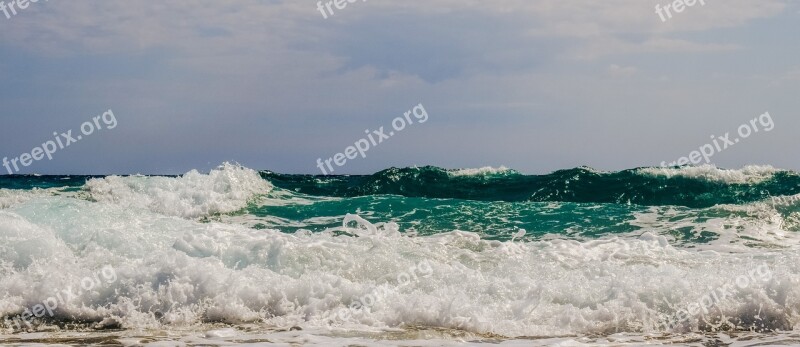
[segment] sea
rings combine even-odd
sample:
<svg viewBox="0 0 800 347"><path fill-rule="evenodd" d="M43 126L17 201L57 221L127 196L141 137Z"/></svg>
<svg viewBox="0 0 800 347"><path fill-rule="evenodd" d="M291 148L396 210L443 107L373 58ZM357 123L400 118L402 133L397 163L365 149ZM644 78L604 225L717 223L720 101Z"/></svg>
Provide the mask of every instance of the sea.
<svg viewBox="0 0 800 347"><path fill-rule="evenodd" d="M391 168L369 175L320 176L284 174L226 163L209 172L192 171L180 176L0 176L0 345L183 346L633 346L645 345L734 346L800 345L800 173L766 166L724 169L711 166L649 167L610 172L581 167L535 176L507 168L449 169L434 167Z"/></svg>

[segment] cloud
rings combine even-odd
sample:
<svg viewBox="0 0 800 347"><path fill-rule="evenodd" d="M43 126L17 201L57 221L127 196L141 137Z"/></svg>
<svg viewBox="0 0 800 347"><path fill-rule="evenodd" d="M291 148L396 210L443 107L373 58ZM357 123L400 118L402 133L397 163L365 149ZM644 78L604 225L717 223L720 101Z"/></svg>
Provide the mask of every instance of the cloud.
<svg viewBox="0 0 800 347"><path fill-rule="evenodd" d="M208 161L249 158L270 169L269 159L296 172L309 165L333 143L348 144L367 127L380 124L420 101L434 113L426 128L409 134L381 150L386 154L353 169L379 170L406 158L429 158L428 163L474 166L494 154L508 160L532 157L524 151L535 147L551 167L585 163L601 146L585 147L566 141L564 133L576 139L586 136L601 144L614 129L639 120L644 128L657 103L662 126L693 121L675 117L702 109L709 119L720 120L731 112L713 112L730 99L729 85L753 88L743 76L760 72L754 61L753 38L771 34L769 25L753 20L775 16L785 9L785 0L732 0L695 7L664 24L654 12L655 1L621 0L428 0L370 1L351 6L324 20L314 2L264 0L139 2L122 0L87 0L70 2L42 2L4 24L0 40L0 62L13 71L0 81L6 112L0 116L4 122L19 114L12 125L25 128L27 115L52 114L48 122L63 122L56 128L73 126L61 113L83 116L101 104L127 116L119 130L141 158L162 158L162 162L190 162L196 157ZM38 128L0 140L3 148L36 136ZM796 63L796 59L772 72L773 80ZM730 80L707 78L721 70L730 71ZM486 141L467 140L471 137L447 129L451 126ZM113 145L103 143L98 151L110 152ZM32 111L32 106L45 107L56 112ZM572 149L551 151L563 143ZM708 92L720 90L717 100ZM399 146L421 149L415 153Z"/></svg>
<svg viewBox="0 0 800 347"><path fill-rule="evenodd" d="M646 35L643 39L626 41L629 46L647 45L667 39L662 35L743 25L749 21L778 14L787 6L784 0L733 0L711 3L704 7L693 7L664 24L653 11L655 2L623 0L569 0L504 0L498 1L456 0L412 0L385 2L370 2L348 7L329 19L324 21L312 2L243 0L234 2L200 0L189 2L156 2L143 6L138 2L118 0L89 0L68 3L56 2L39 4L34 10L15 17L13 23L15 35L5 35L0 40L27 49L50 53L103 53L158 48L185 50L198 54L229 52L235 49L274 54L277 49L304 48L345 37L355 30L370 30L363 25L368 24L382 34L388 33L375 20L379 18L398 18L419 24L426 19L435 19L442 22L426 24L435 26L454 25L464 30L469 22L476 24L469 37L440 33L439 38L461 39L463 46L470 39L479 39L478 44L490 43L493 38L479 29L492 27L534 38L576 38L579 45L593 45L592 40L612 43L629 34ZM686 46L668 46L660 48L686 52ZM357 36L364 37L369 33L357 32Z"/></svg>
<svg viewBox="0 0 800 347"><path fill-rule="evenodd" d="M615 77L626 77L631 76L637 73L638 69L634 67L629 66L627 67L623 67L616 64L612 64L607 68L607 72L610 76Z"/></svg>
<svg viewBox="0 0 800 347"><path fill-rule="evenodd" d="M800 80L800 67L797 67L785 73L785 74L782 79L787 80L792 80L792 81L796 80Z"/></svg>
<svg viewBox="0 0 800 347"><path fill-rule="evenodd" d="M617 38L608 38L594 40L583 45L579 45L568 51L565 56L571 59L584 60L594 60L603 57L612 55L617 56L643 53L648 54L683 53L704 53L733 51L742 49L741 45L733 44L701 43L680 39L658 38L651 38L637 42L633 42Z"/></svg>

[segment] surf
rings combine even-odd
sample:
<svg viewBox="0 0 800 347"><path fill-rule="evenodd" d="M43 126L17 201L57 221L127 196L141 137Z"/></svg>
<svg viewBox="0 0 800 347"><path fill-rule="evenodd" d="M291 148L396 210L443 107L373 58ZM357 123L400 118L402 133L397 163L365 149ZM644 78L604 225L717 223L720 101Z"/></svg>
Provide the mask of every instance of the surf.
<svg viewBox="0 0 800 347"><path fill-rule="evenodd" d="M61 301L51 316L40 317L30 330L45 331L79 326L89 330L196 330L218 325L280 330L335 331L362 334L396 328L406 332L435 329L506 338L610 335L615 333L668 334L727 331L792 332L800 322L798 251L796 199L771 200L768 194L795 197L797 174L763 166L726 171L714 168L643 168L610 173L582 167L534 177L508 169L448 170L430 167L386 170L375 175L323 177L284 175L227 164L207 173L192 171L182 176L20 177L4 178L0 192L0 293L0 317L12 319L57 293L110 266L117 278ZM720 287L726 294L698 313L695 305ZM686 196L670 198L665 192L688 186L701 187ZM568 193L543 194L555 187L568 187ZM735 285L742 276L749 279L746 286ZM10 333L17 329L7 323L0 323ZM677 321L664 322L664 317L682 317Z"/></svg>

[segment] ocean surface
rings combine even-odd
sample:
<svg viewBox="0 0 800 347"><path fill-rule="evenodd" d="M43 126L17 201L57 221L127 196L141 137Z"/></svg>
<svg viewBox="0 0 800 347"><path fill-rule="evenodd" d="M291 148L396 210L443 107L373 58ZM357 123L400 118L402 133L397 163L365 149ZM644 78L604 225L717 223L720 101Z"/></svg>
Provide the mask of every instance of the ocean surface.
<svg viewBox="0 0 800 347"><path fill-rule="evenodd" d="M663 344L709 346L791 345L800 343L800 174L764 166L728 170L711 167L641 168L607 173L584 167L531 176L506 168L447 170L435 167L393 168L365 176L288 175L225 164L208 173L190 172L181 176L0 176L0 344L201 345L441 346L463 344L517 346L548 345L574 346Z"/></svg>

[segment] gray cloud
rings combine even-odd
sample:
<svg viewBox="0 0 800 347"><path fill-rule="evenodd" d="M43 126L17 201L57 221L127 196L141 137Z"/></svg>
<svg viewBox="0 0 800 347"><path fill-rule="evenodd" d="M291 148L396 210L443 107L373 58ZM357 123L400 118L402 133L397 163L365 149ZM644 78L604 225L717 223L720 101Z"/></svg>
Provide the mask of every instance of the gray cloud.
<svg viewBox="0 0 800 347"><path fill-rule="evenodd" d="M0 100L6 107L0 117L7 130L0 138L1 155L16 155L56 129L74 127L96 111L113 107L121 121L114 133L31 170L40 172L117 171L157 172L207 168L225 160L236 160L253 167L296 172L314 172L315 158L329 155L363 135L364 129L384 125L410 107L422 101L431 112L431 121L375 151L370 158L347 165L348 172L364 172L405 165L480 166L501 164L523 170L544 171L583 164L609 169L655 164L695 147L713 132L719 133L769 109L778 124L771 137L747 143L750 149L719 155L720 165L735 166L751 163L770 163L787 168L797 164L776 154L780 146L798 144L779 128L796 126L797 121L780 117L796 109L796 65L783 66L780 72L760 71L749 62L761 53L749 50L754 42L735 36L723 38L703 35L739 27L771 34L769 25L754 25L754 20L784 16L788 2L734 0L692 9L664 24L653 11L656 1L526 1L418 0L356 3L326 20L316 11L314 2L214 1L144 3L115 0L86 0L40 3L28 13L2 24L0 67L9 72L0 83Z"/></svg>

